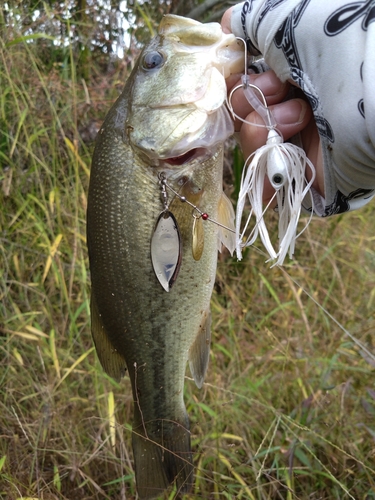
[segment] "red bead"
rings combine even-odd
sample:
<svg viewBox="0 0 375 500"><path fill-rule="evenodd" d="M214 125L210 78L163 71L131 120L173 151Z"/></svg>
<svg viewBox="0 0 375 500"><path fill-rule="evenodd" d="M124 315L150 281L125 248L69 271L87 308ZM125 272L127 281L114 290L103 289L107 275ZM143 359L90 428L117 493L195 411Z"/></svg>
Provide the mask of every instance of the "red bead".
<svg viewBox="0 0 375 500"><path fill-rule="evenodd" d="M202 215L201 216L203 220L207 220L209 217L210 216L206 213L202 213Z"/></svg>

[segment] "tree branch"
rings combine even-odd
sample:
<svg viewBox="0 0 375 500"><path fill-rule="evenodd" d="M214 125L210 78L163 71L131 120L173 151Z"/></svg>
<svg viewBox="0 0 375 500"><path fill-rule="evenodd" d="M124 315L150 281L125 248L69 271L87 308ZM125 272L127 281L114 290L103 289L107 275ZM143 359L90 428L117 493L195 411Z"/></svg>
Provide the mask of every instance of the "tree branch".
<svg viewBox="0 0 375 500"><path fill-rule="evenodd" d="M204 14L211 8L223 2L221 1L223 0L205 0L204 2L193 9L186 16L197 20L201 19Z"/></svg>

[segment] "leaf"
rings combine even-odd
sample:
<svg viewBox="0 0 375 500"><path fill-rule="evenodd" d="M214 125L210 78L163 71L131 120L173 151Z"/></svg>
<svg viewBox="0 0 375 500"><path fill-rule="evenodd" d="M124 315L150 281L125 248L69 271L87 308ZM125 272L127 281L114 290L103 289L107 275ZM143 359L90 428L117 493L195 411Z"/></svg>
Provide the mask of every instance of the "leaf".
<svg viewBox="0 0 375 500"><path fill-rule="evenodd" d="M7 48L20 43L24 43L33 40L42 38L47 39L54 41L57 40L56 37L42 33L34 33L36 34L27 35L20 37L16 38L13 40L6 43L5 46Z"/></svg>
<svg viewBox="0 0 375 500"><path fill-rule="evenodd" d="M72 365L66 372L60 381L56 384L55 389L57 389L62 383L74 370L87 356L93 352L95 348L91 347L88 351L84 352Z"/></svg>
<svg viewBox="0 0 375 500"><path fill-rule="evenodd" d="M114 395L113 391L110 391L108 395L108 401L107 399L108 409L109 430L110 434L110 441L112 448L115 448L116 442L116 431L115 412L115 408Z"/></svg>
<svg viewBox="0 0 375 500"><path fill-rule="evenodd" d="M42 283L44 283L49 271L52 264L52 261L56 253L63 236L62 234L58 234L50 248L50 254L47 258L43 275L42 279Z"/></svg>
<svg viewBox="0 0 375 500"><path fill-rule="evenodd" d="M78 152L76 147L75 146L69 139L70 138L65 137L64 139L67 146L71 152L72 152L76 159L83 169L88 178L90 178L90 171L86 164L82 159Z"/></svg>

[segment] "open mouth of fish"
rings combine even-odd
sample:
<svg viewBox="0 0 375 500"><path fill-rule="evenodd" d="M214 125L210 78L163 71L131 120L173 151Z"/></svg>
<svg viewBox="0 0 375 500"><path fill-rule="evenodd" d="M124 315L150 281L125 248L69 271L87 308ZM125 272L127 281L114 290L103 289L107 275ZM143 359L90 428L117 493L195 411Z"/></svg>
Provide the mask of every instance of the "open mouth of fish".
<svg viewBox="0 0 375 500"><path fill-rule="evenodd" d="M198 157L202 159L209 155L209 151L205 148L194 148L181 155L167 158L160 159L161 161L170 165L175 166L180 166L185 164Z"/></svg>

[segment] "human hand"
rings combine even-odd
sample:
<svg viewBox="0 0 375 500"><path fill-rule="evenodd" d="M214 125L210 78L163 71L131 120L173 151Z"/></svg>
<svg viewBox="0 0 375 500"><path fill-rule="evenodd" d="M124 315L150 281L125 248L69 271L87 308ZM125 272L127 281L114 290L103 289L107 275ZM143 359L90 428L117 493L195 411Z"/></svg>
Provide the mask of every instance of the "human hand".
<svg viewBox="0 0 375 500"><path fill-rule="evenodd" d="M285 141L289 139L294 135L300 132L303 148L307 156L312 162L316 170L316 177L312 186L324 197L324 184L323 163L319 136L311 108L301 91L301 98L295 98L284 101L290 89L290 83L280 81L274 72L270 70L263 73L250 75L250 82L261 89L278 125L278 129L282 134ZM235 129L239 134L241 147L245 159L266 143L268 132L267 128L256 125L264 125L264 121L257 112L255 112L244 96L242 88L233 93L232 105L236 114L250 123L244 123L239 120L235 120ZM223 15L222 26L224 32L230 33L231 8ZM263 197L265 203L269 201L274 193L274 189L268 181L264 187ZM227 81L228 92L237 85L241 84L240 75L232 75ZM309 181L310 168L305 174Z"/></svg>

